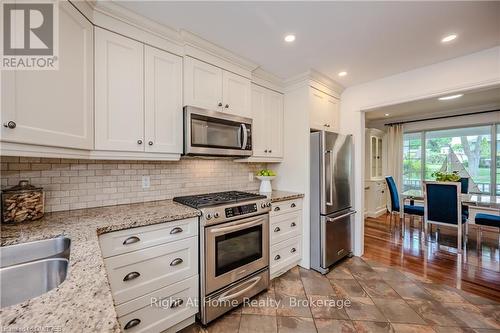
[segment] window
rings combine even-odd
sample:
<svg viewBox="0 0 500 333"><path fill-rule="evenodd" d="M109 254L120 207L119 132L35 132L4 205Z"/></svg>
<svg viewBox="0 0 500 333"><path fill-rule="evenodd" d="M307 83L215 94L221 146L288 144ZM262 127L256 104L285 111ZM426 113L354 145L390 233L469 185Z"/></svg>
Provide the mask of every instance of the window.
<svg viewBox="0 0 500 333"><path fill-rule="evenodd" d="M411 133L407 134L404 134L403 147L403 180L404 178L403 187L403 191L421 188L422 162L421 156L422 142L422 133Z"/></svg>
<svg viewBox="0 0 500 333"><path fill-rule="evenodd" d="M404 164L403 181L403 190L421 189L421 179L434 180L432 174L441 170L458 171L463 175L468 174L471 179L469 191L475 193L500 194L499 180L500 176L500 158L498 154L500 147L500 125L492 126L484 126L457 128L404 134L403 153ZM496 143L492 140L494 131L496 134ZM492 166L496 161L496 169Z"/></svg>

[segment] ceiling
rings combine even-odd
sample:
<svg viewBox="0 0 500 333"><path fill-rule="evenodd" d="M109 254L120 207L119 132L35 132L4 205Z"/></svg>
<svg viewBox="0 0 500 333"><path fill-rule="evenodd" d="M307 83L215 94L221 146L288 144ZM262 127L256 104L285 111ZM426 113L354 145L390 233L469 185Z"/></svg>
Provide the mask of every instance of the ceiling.
<svg viewBox="0 0 500 333"><path fill-rule="evenodd" d="M471 53L500 44L500 2L296 2L292 1L270 2L180 2L167 1L116 1L124 6L157 22L176 29L185 29L259 64L266 70L282 78L289 78L302 73L312 68L347 86L358 84ZM456 33L459 37L448 45L440 44L440 38L451 33ZM282 39L289 33L296 34L296 41L289 44ZM337 73L344 70L348 72L347 76L338 78Z"/></svg>
<svg viewBox="0 0 500 333"><path fill-rule="evenodd" d="M458 115L468 113L479 112L494 109L500 109L500 86L492 89L467 92L463 92L463 96L456 99L441 101L437 97L404 103L371 110L365 113L365 118L367 122L371 122L381 120L385 122L391 122L403 120L413 120L451 114ZM454 95L460 93L458 92L450 95ZM389 117L384 115L389 113Z"/></svg>

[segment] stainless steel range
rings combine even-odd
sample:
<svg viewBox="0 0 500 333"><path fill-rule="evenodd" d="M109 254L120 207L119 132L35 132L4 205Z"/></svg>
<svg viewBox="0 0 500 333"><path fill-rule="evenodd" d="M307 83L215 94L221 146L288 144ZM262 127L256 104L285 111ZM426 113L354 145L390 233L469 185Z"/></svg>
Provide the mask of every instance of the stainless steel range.
<svg viewBox="0 0 500 333"><path fill-rule="evenodd" d="M200 210L202 214L200 221L200 320L204 325L208 323L239 304L246 298L251 297L268 288L269 282L269 213L272 203L264 196L251 193L234 191L179 197L172 200Z"/></svg>

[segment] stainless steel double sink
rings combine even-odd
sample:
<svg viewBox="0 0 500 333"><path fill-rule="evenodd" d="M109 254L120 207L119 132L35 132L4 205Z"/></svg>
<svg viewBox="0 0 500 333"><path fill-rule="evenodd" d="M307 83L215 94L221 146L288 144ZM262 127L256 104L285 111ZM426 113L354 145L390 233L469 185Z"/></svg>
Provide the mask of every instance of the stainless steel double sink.
<svg viewBox="0 0 500 333"><path fill-rule="evenodd" d="M3 307L16 304L40 295L60 285L66 278L69 262L71 239L61 236L55 238L0 247L0 306Z"/></svg>

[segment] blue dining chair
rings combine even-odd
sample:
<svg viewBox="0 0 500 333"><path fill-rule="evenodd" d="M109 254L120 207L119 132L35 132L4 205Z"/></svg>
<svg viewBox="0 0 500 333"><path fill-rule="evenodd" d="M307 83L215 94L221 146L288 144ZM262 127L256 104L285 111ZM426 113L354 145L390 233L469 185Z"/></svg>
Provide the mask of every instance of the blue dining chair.
<svg viewBox="0 0 500 333"><path fill-rule="evenodd" d="M462 253L463 229L465 224L465 235L468 232L466 223L467 219L462 213L461 196L461 182L446 182L426 181L424 184L424 219L425 239L427 239L428 224L433 224L453 227L457 227L457 252Z"/></svg>
<svg viewBox="0 0 500 333"><path fill-rule="evenodd" d="M398 190L394 180L392 176L385 177L388 187L390 195L391 201L391 220L393 212L400 212L400 202ZM402 213L412 215L424 217L424 207L420 206L410 205L404 205Z"/></svg>
<svg viewBox="0 0 500 333"><path fill-rule="evenodd" d="M462 177L461 179L460 177L461 188L461 192L462 194L466 194L468 193L469 183L469 178L467 177ZM466 216L467 220L469 217L469 207L466 205L462 205L462 214Z"/></svg>
<svg viewBox="0 0 500 333"><path fill-rule="evenodd" d="M499 232L500 224L500 216L496 215L481 213L479 213L475 215L475 223L477 226L476 231L477 229L477 249L480 250L481 248L481 241L483 228L482 227L484 226L492 228L496 228L496 231ZM499 234L499 244L500 242L500 232Z"/></svg>

